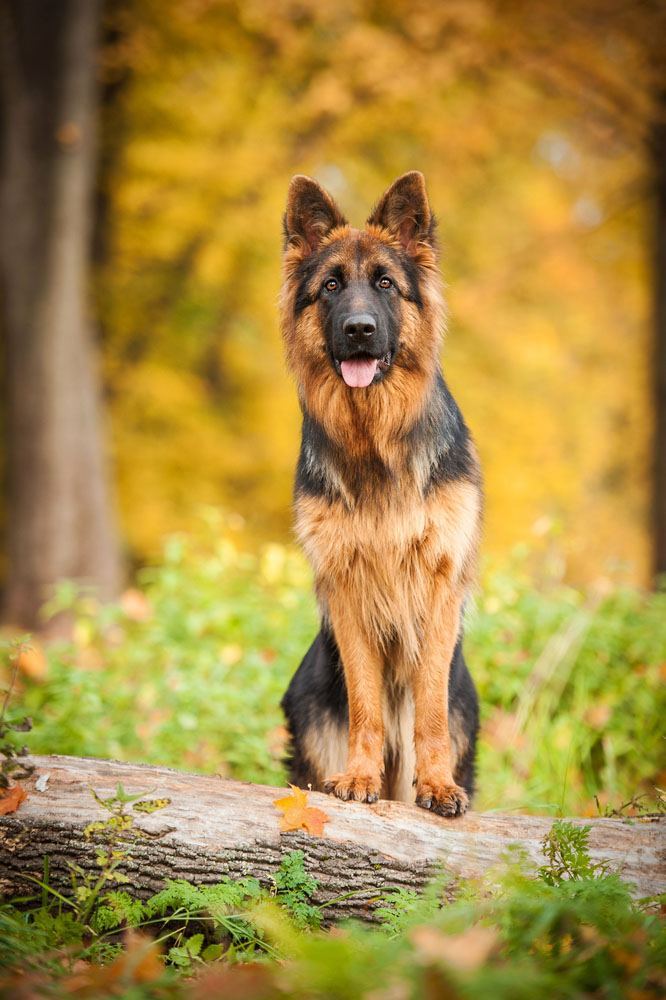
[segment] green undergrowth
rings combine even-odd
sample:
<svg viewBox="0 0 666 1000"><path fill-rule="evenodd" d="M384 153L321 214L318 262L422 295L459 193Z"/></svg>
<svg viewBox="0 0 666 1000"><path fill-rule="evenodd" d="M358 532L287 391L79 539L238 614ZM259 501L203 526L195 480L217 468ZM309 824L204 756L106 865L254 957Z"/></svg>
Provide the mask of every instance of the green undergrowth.
<svg viewBox="0 0 666 1000"><path fill-rule="evenodd" d="M175 880L146 900L136 900L127 886L121 888L105 881L94 890L94 897L75 891L59 894L41 878L37 895L0 906L0 995L10 997L172 997L186 1000L214 996L253 998L408 998L435 997L508 1000L586 997L657 1000L666 985L666 934L653 900L633 901L629 888L606 863L592 862L587 849L587 829L559 821L543 843L545 862L538 870L517 850L482 881L463 883L452 903L443 903L443 878L419 897L404 890L378 892L374 927L348 921L332 929L323 927L328 907L314 904L318 884L305 869L301 852L287 854L267 887L250 878L198 887ZM128 814L137 802L125 796L119 814ZM109 869L109 859L97 856L98 870ZM111 838L116 848L123 836L116 829ZM112 816L118 814L117 806L106 800Z"/></svg>
<svg viewBox="0 0 666 1000"><path fill-rule="evenodd" d="M117 604L103 607L65 583L46 611L66 610L74 617L73 639L47 646L48 669L42 677L23 676L13 709L17 717L31 715L39 722L24 740L34 752L100 756L221 774L258 782L282 784L285 732L279 702L287 683L316 632L317 620L309 573L300 553L272 544L253 555L243 551L228 523L212 513L197 537L172 537L158 566L140 571L136 585ZM666 778L663 772L663 719L666 715L666 592L648 593L613 585L608 579L586 592L562 584L538 553L521 552L502 569L488 567L467 618L466 655L480 694L482 713L476 808L583 815L611 810L638 797L654 802Z"/></svg>

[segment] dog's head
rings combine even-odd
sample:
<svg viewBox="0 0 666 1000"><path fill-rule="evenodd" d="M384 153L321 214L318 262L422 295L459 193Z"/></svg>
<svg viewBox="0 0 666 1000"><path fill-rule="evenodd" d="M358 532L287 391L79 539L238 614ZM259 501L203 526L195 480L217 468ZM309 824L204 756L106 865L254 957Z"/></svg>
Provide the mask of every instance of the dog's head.
<svg viewBox="0 0 666 1000"><path fill-rule="evenodd" d="M372 391L384 383L398 387L409 375L433 373L442 325L441 282L438 269L434 218L429 205L423 175L415 170L400 177L383 195L362 229L351 228L331 196L314 180L301 174L292 179L284 219L284 282L282 296L282 323L289 363L302 386L309 380L334 381L355 391Z"/></svg>

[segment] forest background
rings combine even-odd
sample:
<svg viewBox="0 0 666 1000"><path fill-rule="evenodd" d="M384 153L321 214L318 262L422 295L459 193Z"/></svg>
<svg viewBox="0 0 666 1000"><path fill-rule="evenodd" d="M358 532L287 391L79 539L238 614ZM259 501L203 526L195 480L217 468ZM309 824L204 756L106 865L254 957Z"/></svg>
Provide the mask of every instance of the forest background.
<svg viewBox="0 0 666 1000"><path fill-rule="evenodd" d="M450 319L443 358L445 373L478 442L487 481L485 553L499 559L535 536L555 539L564 577L581 585L607 575L645 586L666 566L664 461L663 235L664 221L662 4L586 0L572 5L474 0L438 4L344 0L333 8L310 1L130 0L60 4L60 15L37 16L38 1L7 5L4 262L9 500L6 509L5 607L9 619L29 623L55 578L79 576L116 592L124 571L155 559L167 534L195 526L205 506L222 506L243 520L248 541L290 541L290 491L301 420L294 389L285 371L277 321L282 215L287 184L294 171L317 176L359 224L388 183L406 169L422 169L439 219ZM101 363L102 432L94 408L63 417L52 397L75 399L89 381L82 341L92 341ZM81 176L58 190L58 173L79 161ZM31 312L40 361L26 361ZM77 246L69 284L62 262L68 240ZM89 73L92 88L77 106L74 82ZM43 220L25 237L26 218L38 212ZM44 106L16 95L48 93ZM100 456L109 453L110 488ZM14 58L22 35L25 60ZM68 321L47 323L54 310Z"/></svg>
<svg viewBox="0 0 666 1000"><path fill-rule="evenodd" d="M199 1L172 5L143 3L121 41L105 50L106 74L130 74L106 112L107 158L102 176L106 224L97 281L122 525L129 549L136 558L154 557L166 532L190 527L200 504L222 504L243 515L252 531L277 540L289 538L291 485L299 430L297 396L285 372L276 316L283 208L288 177L297 170L317 177L360 223L388 183L406 169L423 169L440 226L450 317L444 369L478 442L487 483L486 553L500 555L550 522L558 524L571 575L580 582L622 562L634 581L646 582L650 570L651 351L650 204L639 134L628 137L595 116L576 78L539 91L512 61L511 28L501 40L485 4L319 5L214 4ZM590 91L603 87L594 74L628 76L633 53L608 39L597 66L589 52ZM499 51L490 60L482 42L487 32Z"/></svg>

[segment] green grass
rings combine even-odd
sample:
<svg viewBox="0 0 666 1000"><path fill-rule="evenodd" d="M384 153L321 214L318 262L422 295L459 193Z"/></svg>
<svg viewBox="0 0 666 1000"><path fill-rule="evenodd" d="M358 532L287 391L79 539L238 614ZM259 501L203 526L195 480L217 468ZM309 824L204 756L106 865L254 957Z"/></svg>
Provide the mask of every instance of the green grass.
<svg viewBox="0 0 666 1000"><path fill-rule="evenodd" d="M36 727L25 739L31 750L134 760L226 775L258 782L281 784L285 732L278 701L318 628L308 569L299 553L273 544L254 557L235 546L232 531L212 516L198 538L173 538L168 542L161 565L139 573L138 588L117 605L103 608L64 584L51 608L66 608L75 615L74 641L52 645L48 650L49 672L43 683L25 681L12 711L33 716ZM650 594L607 586L603 593L583 593L545 577L535 586L528 556L522 555L500 571L487 570L469 618L465 651L481 697L483 725L479 751L479 789L476 808L585 815L596 812L595 795L603 807L616 807L640 794L656 799L655 786L663 782L663 719L666 715L666 593Z"/></svg>

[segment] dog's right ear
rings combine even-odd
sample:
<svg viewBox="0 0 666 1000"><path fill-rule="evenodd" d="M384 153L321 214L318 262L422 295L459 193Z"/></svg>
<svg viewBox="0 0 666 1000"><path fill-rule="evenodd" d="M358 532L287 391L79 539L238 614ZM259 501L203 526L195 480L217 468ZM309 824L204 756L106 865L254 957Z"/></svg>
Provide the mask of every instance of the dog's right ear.
<svg viewBox="0 0 666 1000"><path fill-rule="evenodd" d="M289 187L286 210L283 221L284 231L284 249L291 245L299 246L308 253L314 251L329 232L336 227L347 225L347 221L330 195L313 179L304 175L296 175L292 179Z"/></svg>

